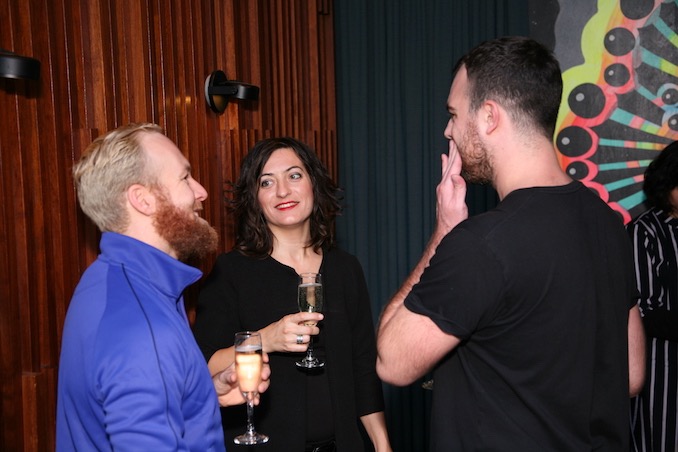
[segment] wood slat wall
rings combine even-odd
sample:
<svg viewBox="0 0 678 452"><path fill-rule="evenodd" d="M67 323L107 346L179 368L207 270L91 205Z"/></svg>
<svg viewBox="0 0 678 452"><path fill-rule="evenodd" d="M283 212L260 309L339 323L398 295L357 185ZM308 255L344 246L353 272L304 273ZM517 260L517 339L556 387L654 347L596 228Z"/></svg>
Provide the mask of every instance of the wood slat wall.
<svg viewBox="0 0 678 452"><path fill-rule="evenodd" d="M206 187L210 195L205 204L205 216L221 232L223 251L233 246L233 230L221 199L226 183L235 179L242 156L260 138L285 134L304 140L315 148L336 179L337 171L332 0L0 0L0 48L41 60L40 81L0 79L0 386L2 393L0 409L0 451L53 451L58 363L62 325L71 294L83 270L96 258L99 235L94 225L79 211L70 172L73 163L92 139L107 130L129 122L151 121L162 125L194 166L194 176ZM204 97L205 77L218 68L230 78L260 86L260 101L231 103L222 116L208 110ZM213 262L213 257L202 265L206 272Z"/></svg>

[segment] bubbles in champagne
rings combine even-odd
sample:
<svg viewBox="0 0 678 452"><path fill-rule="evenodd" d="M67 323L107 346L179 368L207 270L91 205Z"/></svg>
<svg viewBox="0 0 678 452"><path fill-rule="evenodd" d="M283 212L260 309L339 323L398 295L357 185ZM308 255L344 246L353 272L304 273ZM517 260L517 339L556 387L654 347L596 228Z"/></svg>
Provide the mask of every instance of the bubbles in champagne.
<svg viewBox="0 0 678 452"><path fill-rule="evenodd" d="M301 312L322 312L323 302L323 296L322 285L318 283L299 284L298 293L299 308Z"/></svg>

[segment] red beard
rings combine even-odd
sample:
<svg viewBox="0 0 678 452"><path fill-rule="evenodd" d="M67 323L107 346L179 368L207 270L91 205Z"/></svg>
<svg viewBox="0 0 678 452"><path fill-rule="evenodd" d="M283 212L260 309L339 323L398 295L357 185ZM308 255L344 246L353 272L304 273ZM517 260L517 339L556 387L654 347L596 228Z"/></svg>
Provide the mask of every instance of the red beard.
<svg viewBox="0 0 678 452"><path fill-rule="evenodd" d="M158 209L154 221L154 225L158 234L168 243L175 252L178 260L187 263L197 261L203 258L209 253L216 251L218 243L218 235L215 229L204 220L195 216L193 212L183 210L170 203L164 195L157 193L158 201Z"/></svg>

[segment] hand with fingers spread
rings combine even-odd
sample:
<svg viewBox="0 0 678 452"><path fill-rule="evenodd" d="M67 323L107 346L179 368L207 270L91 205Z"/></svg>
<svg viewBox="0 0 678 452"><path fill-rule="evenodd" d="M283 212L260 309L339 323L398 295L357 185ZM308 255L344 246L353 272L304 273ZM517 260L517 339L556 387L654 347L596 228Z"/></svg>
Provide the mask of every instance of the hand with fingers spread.
<svg viewBox="0 0 678 452"><path fill-rule="evenodd" d="M320 322L324 316L320 313L301 312L288 315L260 330L262 337L262 343L265 352L305 352L310 341L310 337L314 335L318 335L320 331L317 325L311 326L305 324L305 322Z"/></svg>
<svg viewBox="0 0 678 452"><path fill-rule="evenodd" d="M452 230L455 226L468 217L468 209L465 201L466 191L466 182L461 175L462 161L454 141L450 140L448 155L442 154L441 156L442 178L436 189L437 201L437 210L436 217L437 219L436 230L437 235L443 236Z"/></svg>

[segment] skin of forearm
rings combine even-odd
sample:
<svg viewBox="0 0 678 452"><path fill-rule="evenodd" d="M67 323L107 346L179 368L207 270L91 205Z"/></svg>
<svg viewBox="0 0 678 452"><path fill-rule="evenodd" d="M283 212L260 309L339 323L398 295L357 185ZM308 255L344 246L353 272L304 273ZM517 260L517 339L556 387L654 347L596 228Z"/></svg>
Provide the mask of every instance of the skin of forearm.
<svg viewBox="0 0 678 452"><path fill-rule="evenodd" d="M404 313L398 314L402 309L407 309L403 304L405 299L415 285L419 282L420 278L431 259L444 234L440 233L433 235L420 260L411 273L383 311L378 329L377 344L378 351L377 358L377 369L382 378L397 375L397 379L390 382L394 383L397 381L400 385L424 372L412 365L415 360L411 357L403 356L404 350L399 344L399 339L407 336L407 325L402 325Z"/></svg>
<svg viewBox="0 0 678 452"><path fill-rule="evenodd" d="M413 270L390 301L388 305L384 308L381 318L379 330L381 334L382 328L386 326L395 313L398 307L403 304L405 299L412 289L420 280L421 276L430 263L430 261L434 255L437 247L445 234L437 230L432 236L419 261Z"/></svg>
<svg viewBox="0 0 678 452"><path fill-rule="evenodd" d="M387 432L385 417L383 411L381 411L365 415L360 417L361 421L363 424L374 447L376 452L389 452L392 450L390 444Z"/></svg>
<svg viewBox="0 0 678 452"><path fill-rule="evenodd" d="M629 311L628 326L629 382L629 396L634 397L642 390L645 379L645 364L646 356L645 351L646 343L646 339L644 330L638 307L634 307Z"/></svg>

